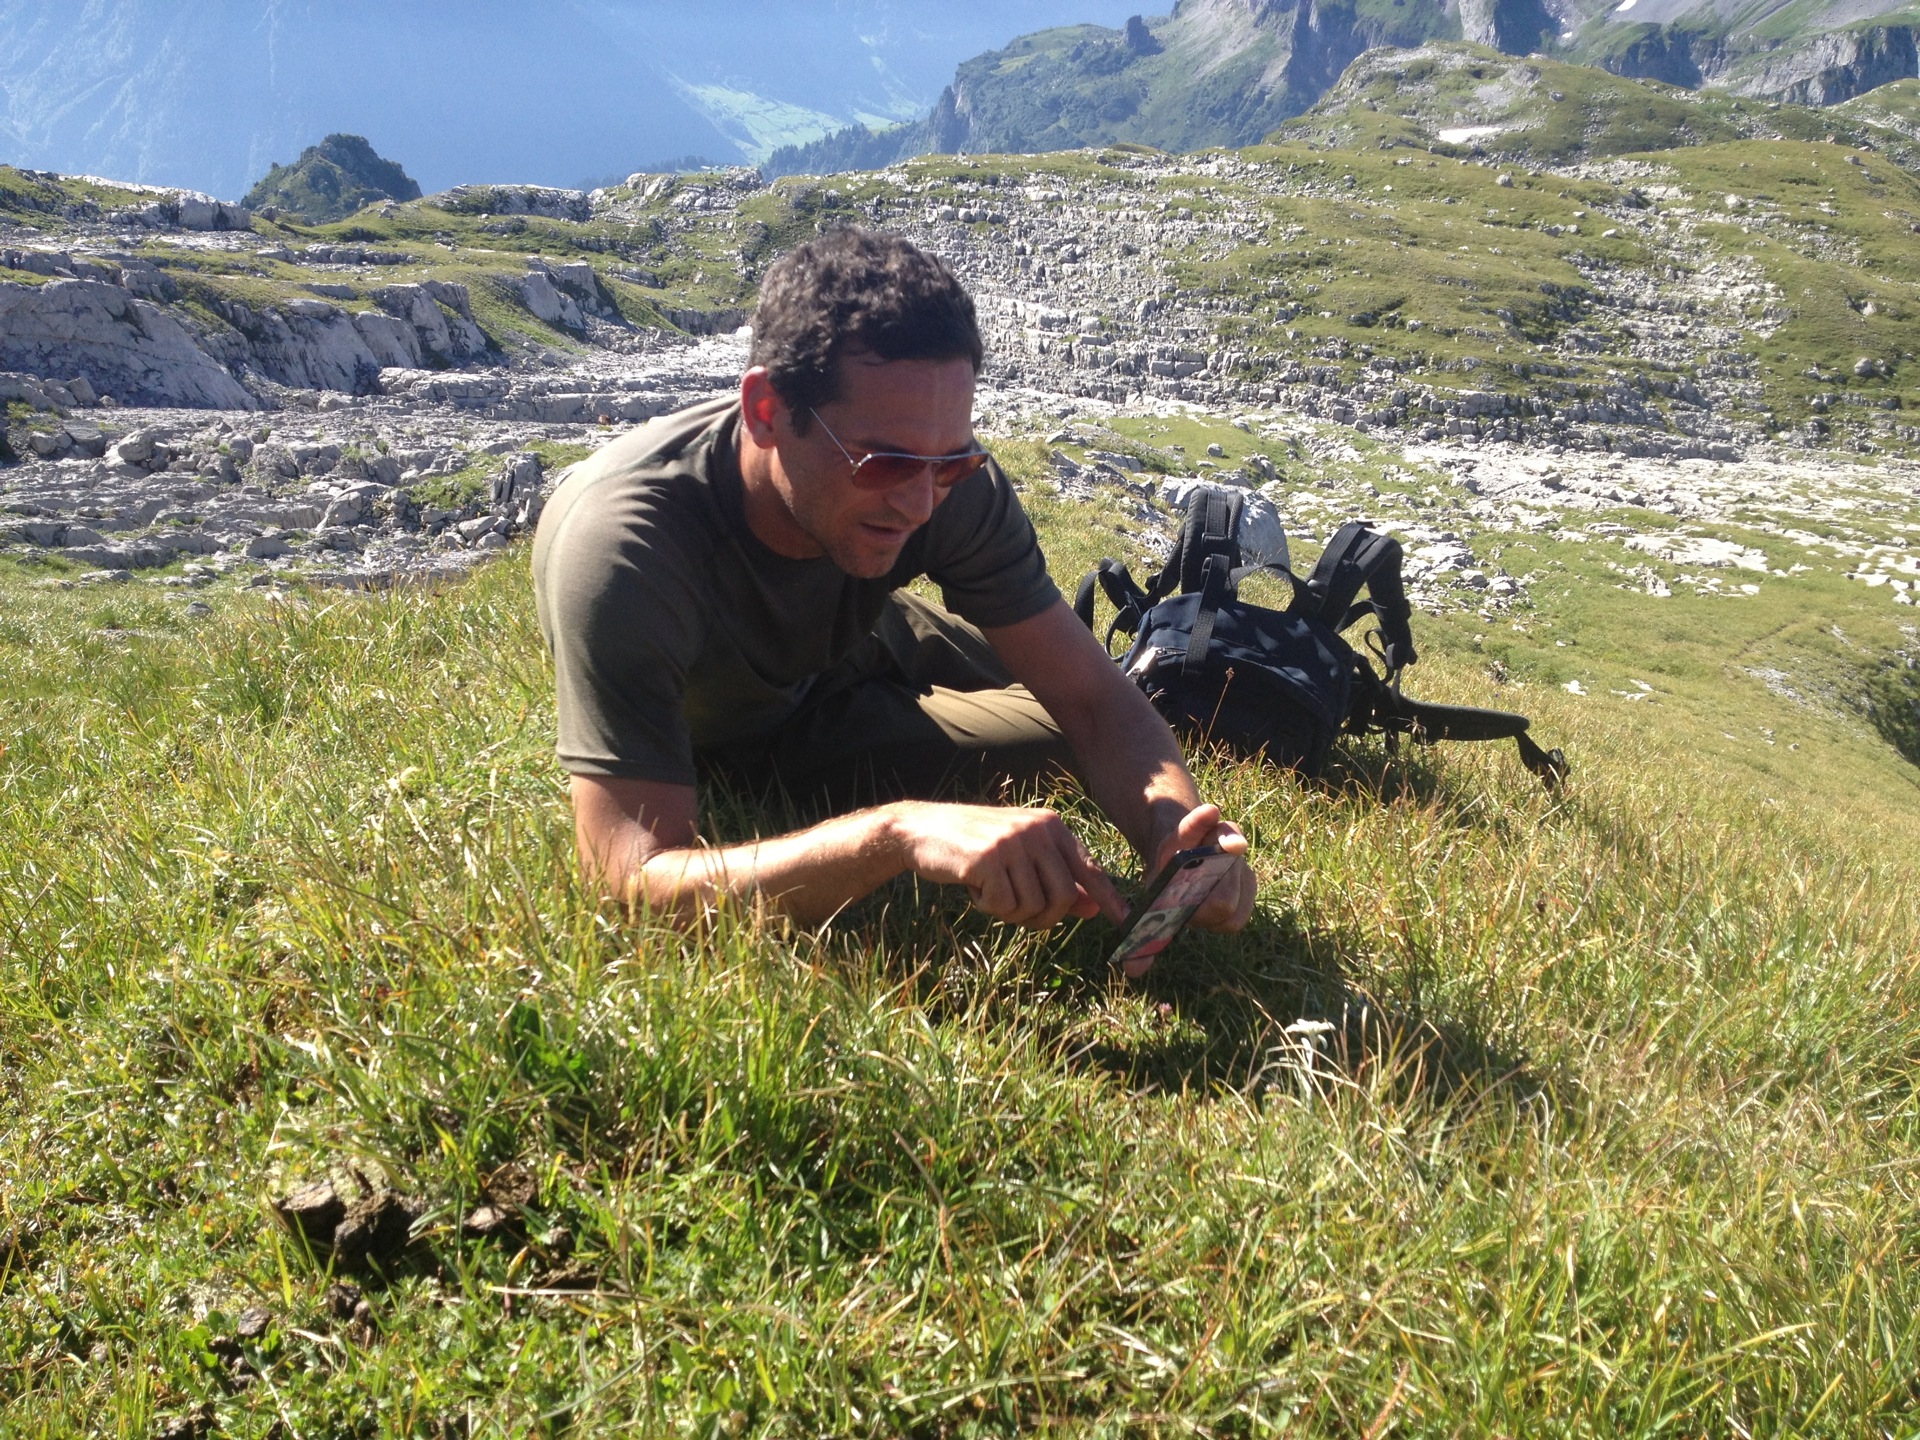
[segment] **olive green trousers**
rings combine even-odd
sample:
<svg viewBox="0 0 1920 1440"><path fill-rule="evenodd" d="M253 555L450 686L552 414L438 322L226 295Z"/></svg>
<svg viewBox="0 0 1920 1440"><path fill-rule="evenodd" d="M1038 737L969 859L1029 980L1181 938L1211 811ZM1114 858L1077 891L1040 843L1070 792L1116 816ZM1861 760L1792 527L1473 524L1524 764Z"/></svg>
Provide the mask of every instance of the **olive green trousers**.
<svg viewBox="0 0 1920 1440"><path fill-rule="evenodd" d="M1070 751L1058 726L1029 690L1015 682L981 631L938 606L897 591L869 636L838 664L818 677L798 710L771 733L700 755L705 773L752 792L782 791L796 803L836 810L898 798L940 798L1026 783L1070 770Z"/></svg>

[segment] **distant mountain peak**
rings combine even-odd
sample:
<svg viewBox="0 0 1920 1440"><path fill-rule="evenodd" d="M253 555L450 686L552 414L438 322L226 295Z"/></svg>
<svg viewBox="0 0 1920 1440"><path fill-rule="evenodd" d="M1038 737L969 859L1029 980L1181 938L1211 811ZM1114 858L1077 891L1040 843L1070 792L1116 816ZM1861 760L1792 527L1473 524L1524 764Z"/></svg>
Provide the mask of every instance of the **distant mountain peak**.
<svg viewBox="0 0 1920 1440"><path fill-rule="evenodd" d="M249 191L244 203L257 211L270 207L313 224L341 219L381 200L407 201L421 198L422 190L397 162L380 157L365 136L337 133L304 150L294 165L276 165Z"/></svg>

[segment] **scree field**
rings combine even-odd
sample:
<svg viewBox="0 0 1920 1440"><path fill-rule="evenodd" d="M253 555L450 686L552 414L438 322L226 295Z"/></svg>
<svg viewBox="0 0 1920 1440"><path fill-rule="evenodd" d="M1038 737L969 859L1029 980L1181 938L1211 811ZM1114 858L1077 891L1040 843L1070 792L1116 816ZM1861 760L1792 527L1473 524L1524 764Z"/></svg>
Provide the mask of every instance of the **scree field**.
<svg viewBox="0 0 1920 1440"><path fill-rule="evenodd" d="M1501 543L1531 577L1525 606L1422 616L1414 694L1522 709L1574 765L1564 791L1545 794L1504 747L1350 748L1323 784L1203 755L1202 782L1249 831L1262 894L1244 937L1188 937L1145 984L1111 978L1101 923L1035 939L982 921L953 892L896 884L817 934L734 913L694 938L602 913L579 888L523 544L456 585L380 594L46 585L58 567L0 567L0 1429L17 1436L728 1435L1909 1435L1920 1403L1920 1069L1914 689L1890 588L1774 566L1749 590L1629 575L1604 546L1533 528ZM1128 543L1120 499L1072 504L1047 492L1043 443L1007 441L1060 579ZM1136 873L1120 839L1080 797L1054 797L1109 869ZM309 1228L320 1181L360 1229L331 1254ZM1138 447L1211 442L1200 421L1133 426ZM709 818L721 835L785 821L729 801Z"/></svg>

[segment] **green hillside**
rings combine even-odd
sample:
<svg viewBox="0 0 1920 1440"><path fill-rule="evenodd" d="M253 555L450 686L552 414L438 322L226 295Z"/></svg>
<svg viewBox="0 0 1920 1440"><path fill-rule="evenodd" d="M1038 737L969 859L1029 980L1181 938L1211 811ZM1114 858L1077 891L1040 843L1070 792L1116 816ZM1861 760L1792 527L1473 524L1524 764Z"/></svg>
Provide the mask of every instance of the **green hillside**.
<svg viewBox="0 0 1920 1440"><path fill-rule="evenodd" d="M368 205L385 200L404 201L421 199L421 190L397 162L382 159L364 137L337 133L306 149L292 166L276 164L248 193L243 203L253 210L275 209L292 219L314 224L344 219Z"/></svg>
<svg viewBox="0 0 1920 1440"><path fill-rule="evenodd" d="M1601 66L1618 74L1693 87L1708 85L1765 99L1832 104L1914 74L1915 36L1920 30L1920 9L1905 0L1854 0L1843 5L1820 0L1651 0L1623 6L1607 0L1576 0L1554 51L1565 59Z"/></svg>
<svg viewBox="0 0 1920 1440"><path fill-rule="evenodd" d="M1410 51L1371 53L1357 61L1311 111L1279 128L1273 139L1304 139L1350 147L1388 142L1447 145L1546 165L1746 138L1833 142L1883 152L1910 169L1920 169L1920 149L1913 144L1911 97L1920 82L1901 82L1831 109L1759 101L1712 90L1690 90L1655 81L1624 78L1601 69L1533 56L1520 60L1479 45L1433 44Z"/></svg>
<svg viewBox="0 0 1920 1440"><path fill-rule="evenodd" d="M1142 986L1106 974L1101 925L1036 939L979 922L955 894L899 885L815 935L736 915L691 938L597 914L579 891L523 550L442 591L269 600L219 583L198 619L162 590L52 590L0 571L0 1429L31 1434L855 1434L1895 1434L1908 1422L1920 1352L1911 1166L1920 1134L1920 938L1909 848L1920 797L1914 768L1849 711L1816 712L1735 675L1768 621L1723 598L1655 600L1611 588L1590 548L1533 537L1564 576L1516 631L1424 616L1417 694L1524 708L1575 763L1568 791L1545 796L1505 749L1353 750L1329 786L1211 761L1202 777L1252 835L1262 900L1244 938L1190 939ZM273 1219L268 1202L323 1176L347 1196L391 1185L416 1221L371 1267L332 1269ZM1111 547L1118 517L1029 494L1060 579ZM1865 638L1884 619L1835 579L1820 623ZM1058 797L1104 864L1129 870L1123 845L1082 801ZM735 835L782 819L724 803L709 818ZM1044 446L1000 440L1004 458L1033 486ZM1633 627L1672 630L1661 657L1634 653Z"/></svg>
<svg viewBox="0 0 1920 1440"><path fill-rule="evenodd" d="M1910 139L1920 139L1920 78L1893 82L1835 107L1833 113L1850 121L1868 123L1897 131Z"/></svg>

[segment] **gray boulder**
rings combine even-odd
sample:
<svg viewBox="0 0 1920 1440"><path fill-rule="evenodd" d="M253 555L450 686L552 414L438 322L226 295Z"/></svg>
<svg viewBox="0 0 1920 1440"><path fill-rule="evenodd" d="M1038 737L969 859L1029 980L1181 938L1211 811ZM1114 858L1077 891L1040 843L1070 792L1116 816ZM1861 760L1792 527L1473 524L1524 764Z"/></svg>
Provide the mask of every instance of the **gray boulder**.
<svg viewBox="0 0 1920 1440"><path fill-rule="evenodd" d="M204 194L184 190L175 193L172 199L175 215L174 222L184 229L216 231L236 230L245 231L252 228L252 213L242 206L219 200Z"/></svg>
<svg viewBox="0 0 1920 1440"><path fill-rule="evenodd" d="M502 469L490 486L490 500L493 507L507 523L524 527L536 524L543 509L542 482L543 466L539 456L532 452L523 452L507 457Z"/></svg>
<svg viewBox="0 0 1920 1440"><path fill-rule="evenodd" d="M1171 509L1184 516L1198 496L1215 493L1237 496L1242 500L1242 512L1235 536L1241 548L1243 563L1291 565L1284 523L1272 501L1256 491L1218 485L1195 479L1171 479L1162 486L1162 497Z"/></svg>
<svg viewBox="0 0 1920 1440"><path fill-rule="evenodd" d="M353 322L362 339L381 367L418 368L422 362L420 339L413 327L395 316L367 310L353 316Z"/></svg>
<svg viewBox="0 0 1920 1440"><path fill-rule="evenodd" d="M461 185L427 199L427 203L456 213L505 216L526 215L584 223L593 217L588 192L522 184L505 185Z"/></svg>
<svg viewBox="0 0 1920 1440"><path fill-rule="evenodd" d="M65 432L71 442L75 453L90 458L101 458L105 451L105 437L102 431L92 426L70 422L65 428Z"/></svg>
<svg viewBox="0 0 1920 1440"><path fill-rule="evenodd" d="M21 401L38 410L49 410L53 408L53 402L45 387L45 382L39 377L16 373L0 373L0 402Z"/></svg>
<svg viewBox="0 0 1920 1440"><path fill-rule="evenodd" d="M375 289L372 298L390 315L406 323L415 333L417 349L449 363L482 355L487 347L487 338L471 318L470 300L465 286L430 281L423 284L396 284ZM419 358L407 363L395 362L398 368L419 368Z"/></svg>
<svg viewBox="0 0 1920 1440"><path fill-rule="evenodd" d="M522 452L507 457L500 473L493 479L490 489L490 499L496 507L507 506L536 495L539 491L543 465L538 454L531 452Z"/></svg>
<svg viewBox="0 0 1920 1440"><path fill-rule="evenodd" d="M348 492L334 499L329 505L320 522L320 529L339 527L353 528L368 524L372 517L372 506L368 496L356 490Z"/></svg>
<svg viewBox="0 0 1920 1440"><path fill-rule="evenodd" d="M321 300L296 300L289 303L287 315L268 310L260 313L248 346L255 365L273 381L293 387L363 394L375 391L381 365L352 317Z"/></svg>
<svg viewBox="0 0 1920 1440"><path fill-rule="evenodd" d="M111 456L117 464L132 466L142 466L154 455L155 437L152 431L142 430L125 436L112 447Z"/></svg>
<svg viewBox="0 0 1920 1440"><path fill-rule="evenodd" d="M169 314L117 287L94 280L56 280L36 288L0 282L0 367L44 376L81 374L96 391L112 394L120 400L153 405L243 409L257 408L253 397L194 342L187 330Z"/></svg>
<svg viewBox="0 0 1920 1440"><path fill-rule="evenodd" d="M578 329L583 327L584 320L578 305L572 296L561 292L545 272L536 270L525 275L519 283L519 291L527 310L543 322Z"/></svg>

